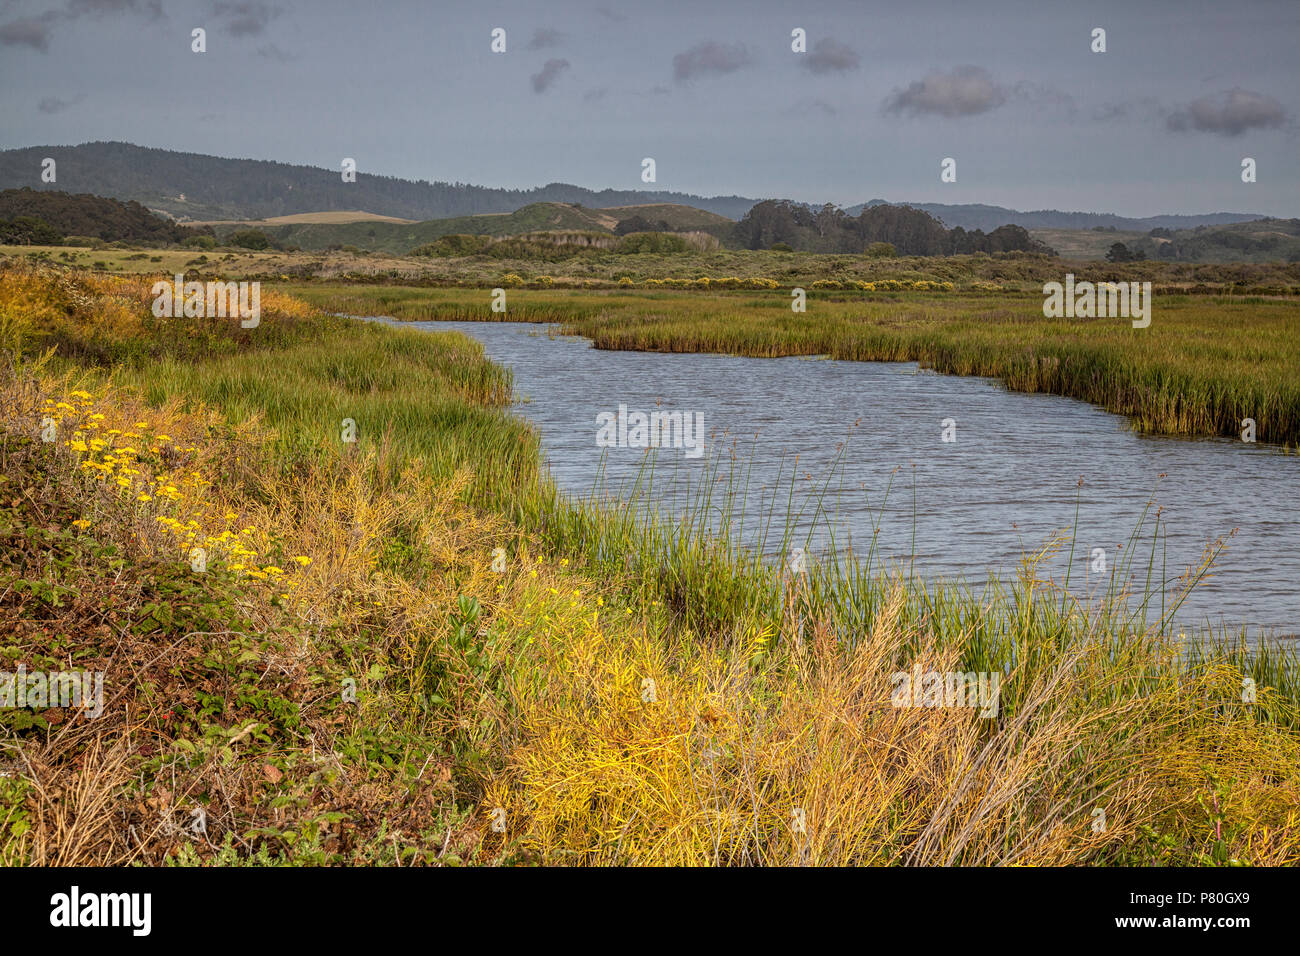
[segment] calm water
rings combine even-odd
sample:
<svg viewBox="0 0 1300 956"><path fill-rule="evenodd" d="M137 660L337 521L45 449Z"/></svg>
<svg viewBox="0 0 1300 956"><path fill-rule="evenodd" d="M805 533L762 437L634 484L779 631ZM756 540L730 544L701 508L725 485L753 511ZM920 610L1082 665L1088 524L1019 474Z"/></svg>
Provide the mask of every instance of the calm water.
<svg viewBox="0 0 1300 956"><path fill-rule="evenodd" d="M1163 531L1155 563L1171 582L1197 562L1208 542L1236 530L1211 579L1198 586L1177 617L1184 624L1241 627L1282 636L1300 633L1300 536L1297 525L1300 460L1271 447L1230 440L1192 440L1142 436L1127 429L1126 420L1074 399L1007 392L995 380L937 375L909 363L864 363L801 358L772 359L594 350L585 339L555 335L543 326L516 323L401 323L436 330L456 329L482 342L490 359L513 370L519 413L537 426L552 475L561 487L576 494L589 494L604 462L606 486L616 487L641 469L645 453L633 448L597 448L597 414L618 410L699 412L713 452L733 446L751 464L748 514L770 511L773 487L780 487L779 508L783 512L795 455L802 489L834 477L823 506L835 516L837 544L864 553L878 522L878 554L926 576L979 584L990 574L1013 575L1025 550L1040 547L1055 530L1074 527L1077 494L1080 512L1070 588L1085 591L1103 588L1106 576L1092 571L1093 548L1103 548L1112 567L1153 497ZM679 482L702 473L704 459L689 460L681 449L660 449L656 458L658 474ZM1153 538L1148 532L1132 550L1144 581ZM942 420L955 419L955 442L942 442ZM810 554L828 546L825 533L813 533ZM1068 559L1068 548L1049 570L1060 579ZM836 450L856 421L837 468Z"/></svg>

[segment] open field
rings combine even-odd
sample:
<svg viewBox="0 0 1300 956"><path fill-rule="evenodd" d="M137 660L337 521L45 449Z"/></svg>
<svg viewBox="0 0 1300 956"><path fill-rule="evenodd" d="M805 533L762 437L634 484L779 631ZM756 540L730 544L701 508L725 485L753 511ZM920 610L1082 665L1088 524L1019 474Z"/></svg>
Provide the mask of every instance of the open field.
<svg viewBox="0 0 1300 956"><path fill-rule="evenodd" d="M788 292L574 291L507 290L507 312L492 313L490 291L311 284L285 287L295 295L333 312L425 320L509 320L558 323L602 348L676 352L714 352L754 356L821 355L850 360L915 361L949 374L995 376L1013 390L1069 395L1130 417L1138 429L1159 434L1240 436L1243 418L1256 421L1257 439L1295 447L1300 441L1300 299L1165 294L1154 299L1151 326L1138 330L1123 318L1049 319L1042 316L1042 294L1009 291L976 293L810 291L806 313L792 314Z"/></svg>
<svg viewBox="0 0 1300 956"><path fill-rule="evenodd" d="M12 265L0 269L0 408L0 626L6 658L53 670L68 660L106 673L107 707L98 722L56 710L5 711L0 757L23 771L0 779L0 854L7 863L253 863L1136 864L1300 863L1300 758L1294 677L1281 657L1205 648L1186 658L1120 594L1085 609L1037 577L1030 554L1022 578L981 594L911 589L865 562L813 567L796 580L698 529L566 501L538 478L536 437L504 408L511 380L464 337L385 328L322 315L299 300L267 289L257 330L219 319L155 319L149 311L151 279ZM963 707L891 707L891 673L913 667L1005 674L996 716ZM210 845L174 825L206 807ZM1242 701L1243 673L1259 681L1255 703ZM344 417L357 423L357 442L339 440ZM206 570L194 570L192 548L208 551ZM790 829L792 808L802 811L807 828Z"/></svg>
<svg viewBox="0 0 1300 956"><path fill-rule="evenodd" d="M186 225L205 226L225 226L270 227L285 225L312 224L331 224L359 222L411 223L413 220L375 214L360 210L332 210L327 211L286 215L257 220L227 220L189 221Z"/></svg>
<svg viewBox="0 0 1300 956"><path fill-rule="evenodd" d="M362 255L348 252L311 253L266 252L226 247L209 251L193 248L118 248L106 244L102 249L83 246L0 246L0 258L40 259L116 274L173 274L201 271L236 278L251 276L267 278L289 277L289 273L338 277L364 269L374 274L387 275L391 272L414 280L419 278L421 263L410 259L371 254Z"/></svg>
<svg viewBox="0 0 1300 956"><path fill-rule="evenodd" d="M1030 235L1052 248L1063 258L1075 260L1102 260L1115 242L1128 244L1147 237L1147 232L1127 231L1101 231L1077 229L1040 229L1030 229Z"/></svg>

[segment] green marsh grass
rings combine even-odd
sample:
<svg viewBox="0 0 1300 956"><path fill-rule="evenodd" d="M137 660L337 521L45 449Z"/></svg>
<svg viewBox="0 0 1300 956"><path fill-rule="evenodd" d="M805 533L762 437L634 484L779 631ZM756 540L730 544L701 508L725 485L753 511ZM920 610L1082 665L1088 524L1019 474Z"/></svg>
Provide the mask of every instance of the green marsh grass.
<svg viewBox="0 0 1300 956"><path fill-rule="evenodd" d="M468 493L474 506L505 512L527 533L539 535L547 545L606 573L625 575L646 602L660 601L693 632L717 636L744 625L780 631L792 613L805 620L832 620L845 641L869 627L900 582L906 589L902 617L947 642L974 637L969 668L984 671L1018 661L1049 634L1059 641L1083 629L1114 634L1117 641L1166 629L1169 615L1113 585L1095 608L1084 607L1060 587L1041 588L1036 574L1046 552L1030 556L1018 580L976 591L954 583L925 588L905 568L883 565L873 547L858 555L836 541L835 516L822 505L834 467L811 490L798 488L793 466L758 514L745 514L743 504L750 479L742 450L712 459L704 477L682 492L686 502L674 516L661 505L653 460L629 489L598 489L584 500L570 500L539 472L539 440L530 425L510 413L511 375L487 360L479 343L457 333L405 329L333 316L276 316L251 335L216 322L145 318L141 329L110 338L71 322L45 330L61 351L100 368L156 405L174 399L219 409L232 421L262 420L278 433L285 464L304 454L326 461L345 451L340 433L345 417L357 422L359 446L386 445L403 458L420 458L440 480L467 468L474 474ZM811 530L796 539L796 527L824 529L838 559L818 562L796 583L762 555L809 545ZM621 302L681 305L679 294L618 294L588 298L588 307L609 315ZM1294 674L1275 652L1249 662L1264 669L1260 680L1296 694ZM427 309L429 290L401 290L385 304ZM462 309L464 290L436 293L437 307ZM538 308L559 308L569 296L538 293ZM354 307L378 289L349 289ZM757 530L758 548L740 546L748 530ZM1135 569L1117 568L1111 582L1128 581ZM745 301L772 310L772 302L750 293ZM1152 587L1148 569L1144 592L1164 595L1163 587ZM717 308L709 299L697 299L695 309Z"/></svg>
<svg viewBox="0 0 1300 956"><path fill-rule="evenodd" d="M1081 399L1128 417L1139 431L1166 435L1240 437L1245 419L1255 420L1257 441L1293 447L1300 445L1300 301L1180 295L1155 296L1151 327L1135 330L1128 319L1044 319L1041 295L1005 294L990 298L954 293L809 293L807 313L791 313L789 292L692 293L672 291L601 292L507 289L507 313L492 313L488 290L313 286L292 291L331 311L411 320L547 322L584 337L601 349L673 352L705 352L763 357L818 355L856 361L913 361L943 373L995 377L1011 390L1056 394Z"/></svg>
<svg viewBox="0 0 1300 956"><path fill-rule="evenodd" d="M1180 651L1168 622L1178 597L1167 600L1158 523L1135 529L1133 541L1151 541L1144 568L1137 557L1115 571L1115 586L1093 602L1076 599L1042 574L1048 557L1067 544L1068 529L1025 557L1019 574L977 589L955 584L922 585L909 568L883 563L873 547L854 555L838 544L825 490L836 474L801 484L792 467L756 514L744 511L750 479L745 455L717 457L668 514L656 491L655 459L647 459L644 474L612 495L598 485L585 500L564 496L538 467L536 434L507 410L510 381L467 337L323 317L272 314L257 337L232 326L141 320L113 334L53 315L44 326L69 374L112 379L158 404L205 405L235 424L261 418L280 434L271 450L275 468L308 476L307 495L349 455L358 467L388 470L344 499L397 494L398 473L418 458L435 478L474 472L470 483L443 482L473 509L509 520L511 558L543 553L567 556L575 573L608 584L608 595L644 611L645 640L660 640L674 668L753 640L755 655L807 662L826 642L851 648L885 632L904 636L889 664L902 668L925 652L947 648L964 669L1006 673L999 720L979 726L980 742L1005 748L1024 743L1050 688L1069 687L1049 700L1048 712L1105 725L1103 736L1080 738L1062 730L1041 757L1061 791L1029 787L1024 813L1032 834L1056 818L1056 796L1085 809L1134 772L1128 756L1142 749L1144 787L1166 782L1181 804L1151 800L1181 848L1203 846L1203 820L1180 817L1204 788L1204 757L1229 770L1245 794L1264 793L1275 803L1287 796L1276 780L1258 781L1240 753L1217 735L1267 723L1279 729L1268 741L1289 741L1296 714L1295 659L1280 650L1221 646L1212 639ZM824 561L812 552L806 573L794 575L769 557L809 543L818 525L830 535ZM914 862L962 862L935 832L919 841ZM1249 710L1233 696L1242 673L1257 677L1264 706ZM824 702L838 726L858 688L838 688ZM361 426L356 450L340 449L339 425L348 416ZM521 674L520 681L561 681L577 671L566 662L558 671ZM1131 853L1137 862L1162 862L1164 850L1135 841ZM1078 738L1097 742L1098 754L1067 745ZM395 542L417 554L429 544L414 538ZM429 629L429 653L442 646L442 631ZM1189 727L1207 740L1193 749L1183 732ZM1280 745L1267 774L1290 759ZM881 813L910 812L905 804L882 804ZM1096 862L1127 862L1111 848ZM1159 747L1166 735L1179 752L1169 756ZM758 535L756 548L742 545L748 529ZM511 714L502 739L519 734ZM562 754L563 748L546 744L540 757ZM351 526L329 525L345 541ZM1159 721L1144 722L1151 700ZM1217 708L1231 720L1206 719ZM1156 612L1151 581L1163 601ZM935 815L943 828L950 806ZM530 698L543 704L564 694ZM467 586L467 574L446 586ZM573 644L582 638L571 619Z"/></svg>

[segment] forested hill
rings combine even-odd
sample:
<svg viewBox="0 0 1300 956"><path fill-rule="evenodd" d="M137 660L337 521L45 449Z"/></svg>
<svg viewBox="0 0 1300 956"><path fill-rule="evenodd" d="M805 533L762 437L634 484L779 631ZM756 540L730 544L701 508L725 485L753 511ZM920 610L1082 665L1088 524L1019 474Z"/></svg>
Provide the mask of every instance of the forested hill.
<svg viewBox="0 0 1300 956"><path fill-rule="evenodd" d="M32 187L92 193L124 200L134 200L181 218L200 220L245 220L332 210L359 210L406 219L423 220L490 213L508 213L535 202L579 203L593 208L651 203L683 203L738 220L755 202L738 196L708 198L668 191L592 190L560 182L525 190L498 189L461 183L412 181L358 171L355 182L344 183L339 169L328 169L260 160L234 159L136 146L119 142L94 142L71 147L43 146L0 151L0 188ZM45 157L55 158L57 178L53 185L40 182L41 163Z"/></svg>
<svg viewBox="0 0 1300 956"><path fill-rule="evenodd" d="M25 189L0 190L0 234L4 241L13 243L52 242L68 236L92 237L112 241L118 240L160 243L180 242L201 231L211 235L212 229L197 230L181 226L152 212L143 205L87 194L70 194L62 191Z"/></svg>

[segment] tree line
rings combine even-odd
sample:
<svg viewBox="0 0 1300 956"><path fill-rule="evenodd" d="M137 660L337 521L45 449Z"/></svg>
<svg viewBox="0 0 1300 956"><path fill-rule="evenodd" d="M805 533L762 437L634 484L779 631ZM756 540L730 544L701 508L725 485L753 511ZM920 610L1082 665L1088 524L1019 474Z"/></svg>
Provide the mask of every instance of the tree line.
<svg viewBox="0 0 1300 956"><path fill-rule="evenodd" d="M879 205L867 207L856 217L829 203L817 209L788 200L768 200L757 204L737 223L732 232L733 244L747 249L767 249L779 244L800 251L827 253L861 253L873 244L888 243L901 255L940 256L981 252L1033 251L1052 253L1049 248L1031 237L1023 227L1007 224L985 233L981 230L950 229L930 214L909 206Z"/></svg>

